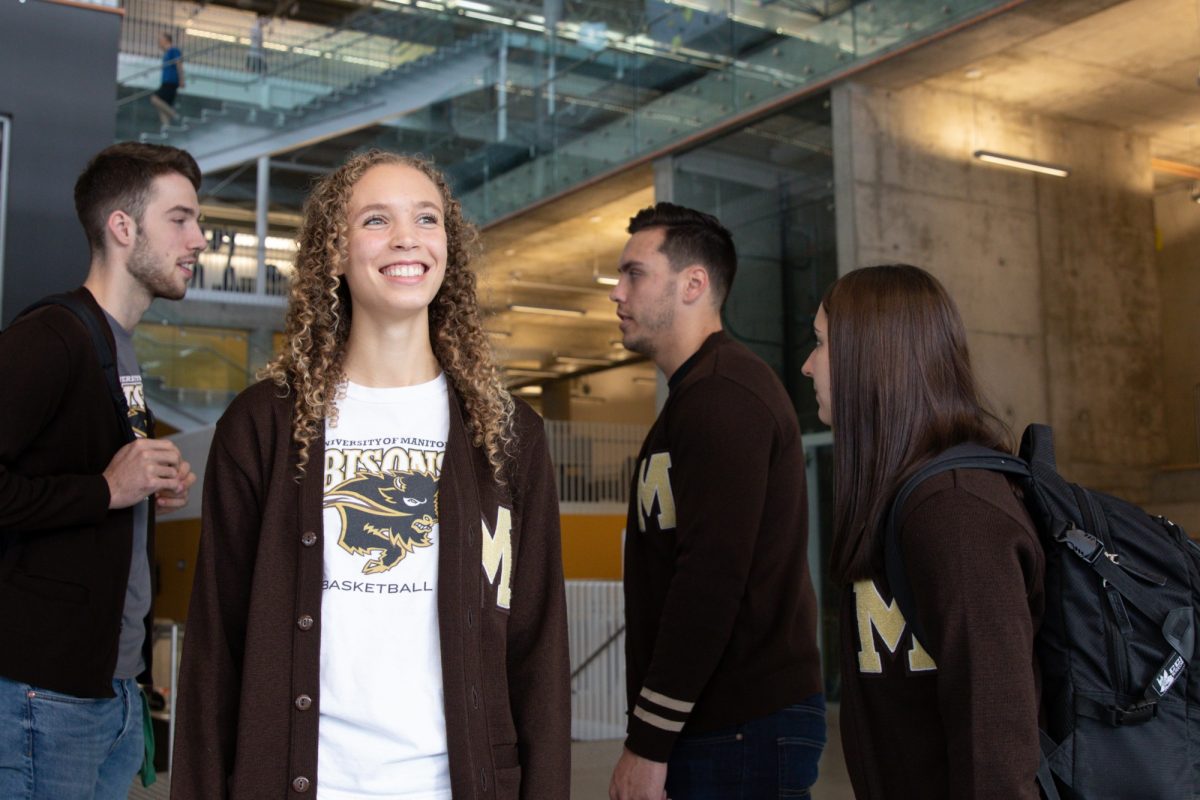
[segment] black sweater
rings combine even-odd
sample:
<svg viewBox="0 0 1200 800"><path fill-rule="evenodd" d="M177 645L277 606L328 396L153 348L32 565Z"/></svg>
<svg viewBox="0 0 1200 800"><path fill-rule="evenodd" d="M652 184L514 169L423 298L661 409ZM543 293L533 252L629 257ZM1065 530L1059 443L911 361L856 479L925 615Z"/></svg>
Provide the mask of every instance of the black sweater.
<svg viewBox="0 0 1200 800"><path fill-rule="evenodd" d="M675 386L642 447L632 487L625 546L626 648L629 716L627 747L634 753L656 761L667 761L679 731L696 732L742 723L784 708L820 691L820 667L816 636L816 602L808 567L805 468L800 432L792 403L770 366L720 331L707 339Z"/></svg>
<svg viewBox="0 0 1200 800"><path fill-rule="evenodd" d="M83 697L110 697L132 550L132 508L109 511L110 494L102 472L125 441L93 342L83 324L66 307L48 306L20 318L0 336L0 531L0 676ZM108 323L89 291L78 289L75 294L86 302L115 349ZM138 680L149 682L151 610L145 620L147 636L142 649L147 670ZM147 548L153 564L153 517Z"/></svg>

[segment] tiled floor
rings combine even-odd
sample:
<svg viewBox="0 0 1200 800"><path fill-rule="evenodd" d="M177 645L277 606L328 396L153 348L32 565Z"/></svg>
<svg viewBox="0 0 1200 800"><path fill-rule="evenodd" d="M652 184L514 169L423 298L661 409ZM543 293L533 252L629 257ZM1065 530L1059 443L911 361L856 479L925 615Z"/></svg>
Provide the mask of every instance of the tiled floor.
<svg viewBox="0 0 1200 800"><path fill-rule="evenodd" d="M607 792L612 769L621 751L621 740L594 742L577 742L572 745L572 800L607 800ZM829 715L829 742L822 758L819 780L812 793L813 800L852 800L853 796L845 768L837 726L837 705L831 705ZM169 800L169 776L160 775L157 784L145 790L136 782L129 795L129 800Z"/></svg>

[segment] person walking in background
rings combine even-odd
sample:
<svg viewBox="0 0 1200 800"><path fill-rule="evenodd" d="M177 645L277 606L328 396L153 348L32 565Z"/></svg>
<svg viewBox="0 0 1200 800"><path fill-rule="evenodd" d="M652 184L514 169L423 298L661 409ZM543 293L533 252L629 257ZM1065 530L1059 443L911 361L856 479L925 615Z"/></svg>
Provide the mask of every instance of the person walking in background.
<svg viewBox="0 0 1200 800"><path fill-rule="evenodd" d="M153 438L132 331L155 297L181 300L206 241L198 223L200 172L192 156L176 148L131 142L114 145L95 155L75 184L75 205L90 246L92 261L83 287L23 314L0 337L0 496L0 791L3 800L123 800L144 758L143 701L137 683L150 684L153 609L151 581L155 512L182 508L195 477L173 443Z"/></svg>
<svg viewBox="0 0 1200 800"><path fill-rule="evenodd" d="M265 369L266 379L242 393L218 422L207 466L200 547L182 662L172 800L254 800L308 793L326 800L379 798L545 800L569 797L570 685L557 492L541 419L506 391L481 321L470 264L476 237L442 176L425 161L373 150L353 158L318 183L305 205L286 327L287 348Z"/></svg>
<svg viewBox="0 0 1200 800"><path fill-rule="evenodd" d="M247 70L253 73L261 75L266 73L266 63L264 53L264 34L267 18L261 14L256 16L249 33L249 49L247 54L246 65Z"/></svg>
<svg viewBox="0 0 1200 800"><path fill-rule="evenodd" d="M838 279L826 293L813 322L816 345L802 369L814 382L819 418L833 429L834 482L832 571L843 586L841 617L841 732L846 762L856 796L862 800L969 798L1004 800L1037 798L1039 687L1032 643L1043 612L1044 555L1031 519L1004 475L980 469L946 471L921 482L898 513L899 544L927 642L916 639L893 597L884 567L883 531L896 491L921 465L955 445L969 442L1012 453L1007 427L985 408L972 373L963 323L951 298L931 274L910 265L892 265L855 270Z"/></svg>
<svg viewBox="0 0 1200 800"><path fill-rule="evenodd" d="M625 749L615 768L609 790L611 800L715 800L809 796L826 736L817 633L817 605L807 557L805 466L800 430L792 402L770 366L722 331L721 310L732 286L738 260L730 233L712 216L669 203L660 203L633 216L619 267L620 281L612 291L625 347L650 357L669 382L670 393L639 454L631 494L625 545L626 658L629 719Z"/></svg>
<svg viewBox="0 0 1200 800"><path fill-rule="evenodd" d="M158 44L163 53L160 86L149 98L159 115L161 125L165 127L178 115L174 107L178 90L184 86L184 75L181 50L174 44L171 33L164 32L160 35Z"/></svg>

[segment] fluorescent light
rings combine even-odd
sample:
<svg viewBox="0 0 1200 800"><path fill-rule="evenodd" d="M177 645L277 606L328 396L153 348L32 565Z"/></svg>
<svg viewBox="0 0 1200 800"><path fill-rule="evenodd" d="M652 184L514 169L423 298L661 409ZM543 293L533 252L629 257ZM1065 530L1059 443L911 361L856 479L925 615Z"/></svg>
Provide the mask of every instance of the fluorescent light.
<svg viewBox="0 0 1200 800"><path fill-rule="evenodd" d="M587 366L591 365L606 366L611 364L611 360L607 358L574 356L566 355L560 355L556 357L556 362L561 364Z"/></svg>
<svg viewBox="0 0 1200 800"><path fill-rule="evenodd" d="M503 371L507 377L551 378L557 378L562 377L560 373L554 371L544 370L537 370L517 368L504 368Z"/></svg>
<svg viewBox="0 0 1200 800"><path fill-rule="evenodd" d="M189 28L185 28L185 35L190 37L214 40L232 43L239 41L237 36L199 29Z"/></svg>
<svg viewBox="0 0 1200 800"><path fill-rule="evenodd" d="M543 392L543 388L542 385L532 384L530 385L522 386L512 391L512 394L523 396L541 396Z"/></svg>
<svg viewBox="0 0 1200 800"><path fill-rule="evenodd" d="M498 330L485 329L485 333L490 336L496 338L502 338L504 339L511 338L512 334L510 331Z"/></svg>
<svg viewBox="0 0 1200 800"><path fill-rule="evenodd" d="M593 280L598 284L610 286L616 286L619 282L619 277L615 276L600 275L596 275Z"/></svg>
<svg viewBox="0 0 1200 800"><path fill-rule="evenodd" d="M512 26L515 23L513 19L475 11L465 10L461 15L471 18L502 25Z"/></svg>
<svg viewBox="0 0 1200 800"><path fill-rule="evenodd" d="M1066 177L1070 174L1068 168L1042 162L980 150L973 153L974 157L979 160L988 163L1059 177Z"/></svg>
<svg viewBox="0 0 1200 800"><path fill-rule="evenodd" d="M510 311L521 313L537 314L575 318L585 316L586 312L580 309L561 307L538 306L519 304L512 304L508 306Z"/></svg>
<svg viewBox="0 0 1200 800"><path fill-rule="evenodd" d="M491 12L495 10L493 6L469 0L457 0L457 2L452 2L452 7L481 12Z"/></svg>

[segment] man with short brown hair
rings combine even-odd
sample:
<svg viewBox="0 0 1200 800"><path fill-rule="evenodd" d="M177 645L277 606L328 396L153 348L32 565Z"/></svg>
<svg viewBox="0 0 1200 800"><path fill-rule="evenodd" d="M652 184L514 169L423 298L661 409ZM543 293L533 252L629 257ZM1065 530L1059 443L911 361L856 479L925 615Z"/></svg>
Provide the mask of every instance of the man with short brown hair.
<svg viewBox="0 0 1200 800"><path fill-rule="evenodd" d="M177 148L125 142L106 149L93 158L75 186L76 209L89 241L92 261L83 286L21 315L0 337L0 553L0 797L11 800L123 800L144 757L142 700L137 682L149 683L152 612L153 511L182 508L195 477L173 443L153 438L139 370L132 346L132 330L155 297L181 299L206 242L198 224L200 171L191 156Z"/></svg>
<svg viewBox="0 0 1200 800"><path fill-rule="evenodd" d="M611 800L725 800L729 798L808 797L825 739L824 706L816 634L817 606L807 558L805 467L799 427L792 402L771 367L722 330L721 311L737 270L736 253L730 232L710 215L666 202L639 212L629 223L631 236L621 256L619 284L612 290L625 346L652 359L668 381L670 394L642 447L631 492L625 543L626 677L629 708L628 737L610 785Z"/></svg>

